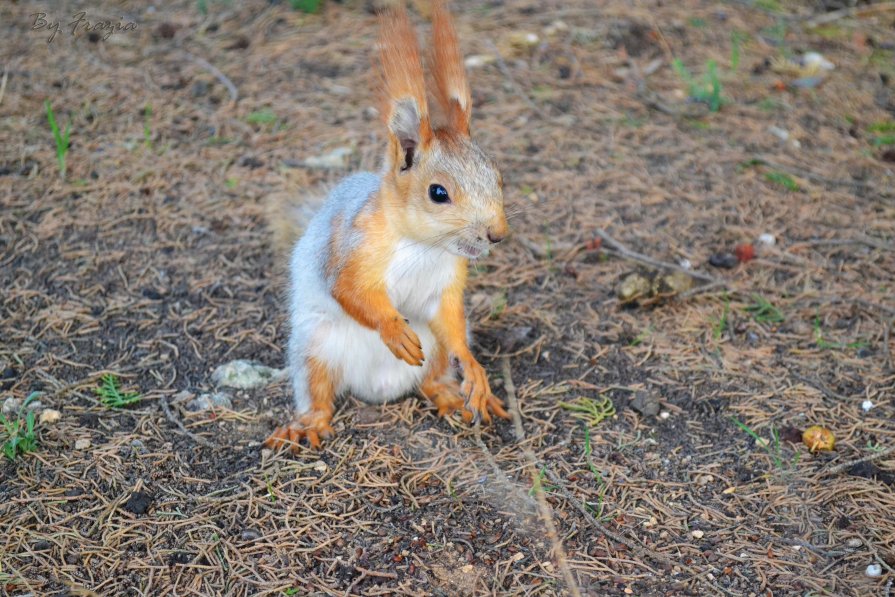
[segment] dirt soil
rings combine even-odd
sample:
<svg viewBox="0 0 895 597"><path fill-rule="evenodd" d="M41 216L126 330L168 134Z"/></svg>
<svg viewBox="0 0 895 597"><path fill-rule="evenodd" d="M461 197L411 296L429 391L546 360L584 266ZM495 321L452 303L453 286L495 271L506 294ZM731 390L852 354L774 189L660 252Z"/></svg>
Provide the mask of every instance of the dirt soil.
<svg viewBox="0 0 895 597"><path fill-rule="evenodd" d="M0 401L38 393L43 408L61 411L60 421L38 423L36 451L0 462L0 593L14 595L422 595L520 594L651 595L890 595L895 574L895 377L891 328L895 314L895 14L890 4L866 5L845 16L820 2L627 2L456 0L457 26L473 65L474 135L502 166L514 236L473 268L468 297L475 347L500 398L515 397L522 428L505 421L476 430L458 420L440 420L431 405L416 397L376 408L345 398L334 420L338 435L317 452L270 454L260 442L290 415L291 393L282 380L258 390L231 391L232 407L192 413L185 404L214 388L211 371L236 358L283 366L285 337L282 265L271 249L264 214L270 196L306 193L357 168L376 168L385 139L374 108L370 63L377 26L371 5L327 0L316 15L293 10L289 2L192 0L151 5L143 2L13 2L0 5ZM644 267L630 252L667 264L691 263L703 286L652 304L621 305L615 290L625 274ZM108 372L143 399L121 410L104 407L94 390ZM565 403L610 398L616 415L585 424ZM48 99L71 144L62 178L43 101ZM811 454L799 437L815 423L833 430L836 450ZM709 266L711 256L754 242L756 257L727 269ZM138 24L110 35L68 26L81 9L86 19ZM306 160L350 147L346 169L322 170ZM799 69L791 60L817 51L836 68ZM59 32L34 28L38 11L61 23ZM412 18L424 29L425 2L415 2Z"/></svg>

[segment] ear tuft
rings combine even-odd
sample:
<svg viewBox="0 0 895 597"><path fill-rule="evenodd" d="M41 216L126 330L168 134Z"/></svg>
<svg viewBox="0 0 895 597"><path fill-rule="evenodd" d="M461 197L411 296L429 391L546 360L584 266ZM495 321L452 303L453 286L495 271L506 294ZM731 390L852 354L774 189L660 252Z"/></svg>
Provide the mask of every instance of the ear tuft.
<svg viewBox="0 0 895 597"><path fill-rule="evenodd" d="M433 0L433 45L431 53L432 70L436 85L436 98L447 116L449 127L457 132L468 136L471 113L471 94L467 79L457 36L451 16L446 7L444 0Z"/></svg>
<svg viewBox="0 0 895 597"><path fill-rule="evenodd" d="M405 10L401 8L383 12L380 19L380 51L382 114L396 148L400 153L394 155L393 165L405 170L411 167L417 150L428 145L432 135L427 108L424 76L416 37Z"/></svg>

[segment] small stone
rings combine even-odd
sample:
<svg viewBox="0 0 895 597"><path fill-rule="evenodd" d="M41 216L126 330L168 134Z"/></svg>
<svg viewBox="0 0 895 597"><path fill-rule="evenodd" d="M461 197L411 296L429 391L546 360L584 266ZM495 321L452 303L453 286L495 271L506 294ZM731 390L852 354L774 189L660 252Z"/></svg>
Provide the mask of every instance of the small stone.
<svg viewBox="0 0 895 597"><path fill-rule="evenodd" d="M152 496L142 491L138 491L132 493L132 494L125 504L123 509L135 514L141 515L146 513L153 500Z"/></svg>
<svg viewBox="0 0 895 597"><path fill-rule="evenodd" d="M54 424L61 419L61 414L58 410L50 409L45 409L40 413L38 421L42 425L49 425Z"/></svg>
<svg viewBox="0 0 895 597"><path fill-rule="evenodd" d="M3 403L2 408L2 414L7 416L11 415L15 415L20 409L21 405L21 400L11 397L6 399Z"/></svg>
<svg viewBox="0 0 895 597"><path fill-rule="evenodd" d="M320 473L324 473L328 470L328 466L323 460L319 460L312 464L314 470Z"/></svg>
<svg viewBox="0 0 895 597"><path fill-rule="evenodd" d="M712 476L710 475L705 475L705 474L697 477L696 481L698 485L703 486L708 485L712 480Z"/></svg>
<svg viewBox="0 0 895 597"><path fill-rule="evenodd" d="M863 545L863 541L861 539L857 538L852 538L847 541L847 547L854 549L859 548Z"/></svg>
<svg viewBox="0 0 895 597"><path fill-rule="evenodd" d="M235 360L218 367L212 374L212 380L216 385L238 389L251 389L263 386L286 375L285 369L276 369L254 362L243 360Z"/></svg>
<svg viewBox="0 0 895 597"><path fill-rule="evenodd" d="M139 439L135 439L130 442L131 448L138 452L142 454L147 452L147 449L143 441Z"/></svg>
<svg viewBox="0 0 895 597"><path fill-rule="evenodd" d="M199 412L221 408L231 410L233 409L232 400L228 394L221 392L217 392L209 394L203 394L187 403L186 409L195 412Z"/></svg>
<svg viewBox="0 0 895 597"><path fill-rule="evenodd" d="M467 69L474 69L482 67L495 62L496 58L494 56L485 54L481 54L477 55L470 55L463 61Z"/></svg>
<svg viewBox="0 0 895 597"><path fill-rule="evenodd" d="M258 539L262 536L260 532L254 529L244 529L240 535L241 540L246 541L253 541Z"/></svg>
<svg viewBox="0 0 895 597"><path fill-rule="evenodd" d="M349 158L355 152L351 147L343 146L334 149L322 155L310 157L304 160L304 165L309 168L322 169L345 169L349 164Z"/></svg>
<svg viewBox="0 0 895 597"><path fill-rule="evenodd" d="M775 236L769 233L762 233L758 238L758 243L767 246L773 246L776 244L776 240Z"/></svg>
<svg viewBox="0 0 895 597"><path fill-rule="evenodd" d="M738 258L734 254L727 252L712 254L709 259L709 264L715 267L726 269L733 269L739 262Z"/></svg>
<svg viewBox="0 0 895 597"><path fill-rule="evenodd" d="M877 578L881 576L882 572L882 566L879 564L871 564L866 567L865 572L865 576L872 578Z"/></svg>
<svg viewBox="0 0 895 597"><path fill-rule="evenodd" d="M82 438L77 440L74 445L75 450L85 450L91 447L91 439Z"/></svg>
<svg viewBox="0 0 895 597"><path fill-rule="evenodd" d="M33 547L34 551L44 551L50 549L52 546L50 542L44 539L45 540L40 540L35 543Z"/></svg>
<svg viewBox="0 0 895 597"><path fill-rule="evenodd" d="M664 411L660 412L659 417L660 419L665 420L669 419L671 415L668 411Z"/></svg>
<svg viewBox="0 0 895 597"><path fill-rule="evenodd" d="M644 391L638 391L631 403L631 408L645 416L656 416L659 412L659 404L658 400L654 395Z"/></svg>
<svg viewBox="0 0 895 597"><path fill-rule="evenodd" d="M873 402L870 400L864 400L861 405L862 409L864 412L868 412L875 406Z"/></svg>
<svg viewBox="0 0 895 597"><path fill-rule="evenodd" d="M679 261L679 264L683 269L690 270L692 269L692 262L688 259L684 258Z"/></svg>
<svg viewBox="0 0 895 597"><path fill-rule="evenodd" d="M28 411L37 412L43 410L44 406L41 401L37 400L33 400L26 405L25 409Z"/></svg>
<svg viewBox="0 0 895 597"><path fill-rule="evenodd" d="M700 530L695 530L691 532L692 537L696 539L700 539L704 537L704 531Z"/></svg>

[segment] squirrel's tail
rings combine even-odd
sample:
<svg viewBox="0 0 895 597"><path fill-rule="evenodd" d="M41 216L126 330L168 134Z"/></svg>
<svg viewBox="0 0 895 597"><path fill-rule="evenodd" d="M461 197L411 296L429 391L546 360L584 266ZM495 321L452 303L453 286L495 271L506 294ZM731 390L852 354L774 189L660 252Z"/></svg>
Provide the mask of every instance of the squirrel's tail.
<svg viewBox="0 0 895 597"><path fill-rule="evenodd" d="M267 224L271 234L272 245L277 257L287 261L292 250L304 232L308 224L325 199L325 194L321 188L304 193L282 192L272 194L267 198L266 213Z"/></svg>

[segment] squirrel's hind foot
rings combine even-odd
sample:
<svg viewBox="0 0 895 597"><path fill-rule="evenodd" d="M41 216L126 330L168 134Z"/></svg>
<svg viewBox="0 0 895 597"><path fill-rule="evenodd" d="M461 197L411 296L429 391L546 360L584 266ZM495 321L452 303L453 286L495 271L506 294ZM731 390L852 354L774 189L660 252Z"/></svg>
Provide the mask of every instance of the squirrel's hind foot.
<svg viewBox="0 0 895 597"><path fill-rule="evenodd" d="M328 439L334 436L335 432L330 424L331 415L320 412L312 411L298 417L287 425L278 427L263 443L266 448L278 450L288 446L294 454L299 451L302 439L306 439L311 448L317 449L321 448L321 439Z"/></svg>
<svg viewBox="0 0 895 597"><path fill-rule="evenodd" d="M430 381L423 384L420 391L438 408L438 415L442 417L450 417L455 411L459 411L464 421L468 423L475 419L475 413L466 407L466 401L461 395L459 385L455 382L434 382ZM499 398L491 393L485 402L485 410L482 416L486 422L490 422L492 414L508 420L509 416Z"/></svg>

